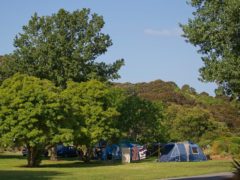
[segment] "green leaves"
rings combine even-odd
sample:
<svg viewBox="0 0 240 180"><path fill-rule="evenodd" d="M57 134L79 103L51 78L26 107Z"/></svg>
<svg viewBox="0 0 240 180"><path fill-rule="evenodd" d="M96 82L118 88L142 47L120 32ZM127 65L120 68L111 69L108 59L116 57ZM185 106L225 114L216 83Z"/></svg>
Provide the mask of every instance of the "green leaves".
<svg viewBox="0 0 240 180"><path fill-rule="evenodd" d="M116 109L116 108L109 98L109 96L112 96L112 89L105 84L95 80L90 80L92 81L82 83L68 82L67 87L62 93L62 96L69 104L73 114L72 115L71 119L74 119L77 124L80 124L74 127L75 139L75 143L78 145L82 145L91 146L98 142L98 141L102 139L106 140L111 141L113 137L119 136L119 130L115 127L116 122L116 118L119 114Z"/></svg>
<svg viewBox="0 0 240 180"><path fill-rule="evenodd" d="M212 116L208 110L205 110L199 107L191 107L175 105L172 105L167 108L166 115L165 124L168 130L169 136L170 139L174 141L181 141L190 140L194 142L199 142L201 138L208 139L213 139L221 135L226 135L229 130L225 124L226 123L222 123L215 121L215 120Z"/></svg>
<svg viewBox="0 0 240 180"><path fill-rule="evenodd" d="M105 81L119 78L118 70L124 65L124 60L122 59L116 61L112 64L107 64L103 62L96 62L96 58L107 52L107 48L111 46L112 42L110 36L101 32L104 25L103 17L96 14L91 14L89 9L76 10L71 13L61 8L57 13L50 16L38 16L36 13L32 16L27 25L23 26L23 32L17 35L14 41L15 50L11 56L13 60L14 64L6 63L5 68L0 68L0 80L3 80L18 72L38 77L42 79L47 79L51 81L56 85L66 89L66 81L71 80L78 82L87 81L91 79L93 74L101 81Z"/></svg>
<svg viewBox="0 0 240 180"><path fill-rule="evenodd" d="M162 135L164 134L162 125L161 124L162 118L163 120L162 104L158 104L142 99L135 95L128 97L124 99L119 108L118 108L121 115L120 115L118 123L118 126L123 135L123 138L126 138L134 141L137 142L147 143L152 142L156 142L160 140L163 140Z"/></svg>
<svg viewBox="0 0 240 180"><path fill-rule="evenodd" d="M59 89L51 82L47 80L41 80L35 77L21 74L15 74L14 76L4 81L0 88L0 145L7 145L5 146L18 145L27 146L29 150L33 149L37 151L47 147L52 147L59 143L73 143L77 145L85 145L89 147L93 145L102 139L110 141L119 136L120 133L116 126L116 121L119 114L116 109L116 106L110 97L116 96L116 91L100 81L94 80L84 83L68 82L68 87L64 90Z"/></svg>
<svg viewBox="0 0 240 180"><path fill-rule="evenodd" d="M47 80L41 80L37 78L31 76L16 74L14 76L4 81L0 89L0 131L1 139L2 143L7 144L13 142L18 144L27 145L27 144L32 147L39 146L37 145L41 144L45 145L54 143L51 142L54 134L55 138L58 136L64 136L65 133L68 137L70 132L64 131L60 128L66 126L65 118L62 112L62 108L63 104L59 100L59 96L60 90L53 85L54 84ZM65 138L60 138L62 139L57 142L61 142Z"/></svg>
<svg viewBox="0 0 240 180"><path fill-rule="evenodd" d="M191 43L199 48L199 53L203 54L202 59L204 63L204 67L200 69L202 80L207 81L215 82L224 89L224 93L233 97L234 98L240 98L240 71L239 73L240 65L240 58L239 54L240 46L240 17L240 12L239 10L240 6L240 2L237 0L220 1L218 0L193 0L189 3L197 10L192 14L194 15L193 19L190 19L186 25L181 25L184 32L184 37Z"/></svg>

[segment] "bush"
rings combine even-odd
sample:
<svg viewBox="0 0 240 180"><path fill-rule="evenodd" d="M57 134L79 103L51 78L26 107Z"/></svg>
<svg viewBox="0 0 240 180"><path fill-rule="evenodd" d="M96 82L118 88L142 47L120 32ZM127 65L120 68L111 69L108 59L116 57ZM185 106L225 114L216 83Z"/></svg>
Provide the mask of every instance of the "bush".
<svg viewBox="0 0 240 180"><path fill-rule="evenodd" d="M240 137L222 137L213 141L211 148L211 155L218 155L225 156L230 155L234 157L240 157Z"/></svg>

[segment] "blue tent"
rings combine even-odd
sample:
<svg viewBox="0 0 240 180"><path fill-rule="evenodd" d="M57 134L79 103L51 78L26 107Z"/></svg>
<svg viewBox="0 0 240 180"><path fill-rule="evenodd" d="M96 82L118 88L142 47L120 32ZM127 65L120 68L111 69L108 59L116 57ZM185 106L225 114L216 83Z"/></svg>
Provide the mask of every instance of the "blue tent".
<svg viewBox="0 0 240 180"><path fill-rule="evenodd" d="M136 144L126 141L122 141L118 144L107 145L107 143L105 143L99 142L95 147L93 150L95 159L108 160L119 160L123 157L122 156L121 148L130 148L131 152L130 157L131 155L131 160L133 156L133 151L134 147L137 148L137 152L135 151L138 157L137 160L145 159L146 157L146 151L147 151L145 147L138 144Z"/></svg>
<svg viewBox="0 0 240 180"><path fill-rule="evenodd" d="M121 159L121 153L120 146L116 144L111 144L113 145L107 145L106 148L103 149L102 158L102 160L108 160L106 159L110 160L112 159L113 160L117 160Z"/></svg>
<svg viewBox="0 0 240 180"><path fill-rule="evenodd" d="M94 154L94 158L96 159L107 160L117 160L121 159L121 151L120 146L116 144L108 145L104 144L103 146L98 146L97 144L93 150Z"/></svg>
<svg viewBox="0 0 240 180"><path fill-rule="evenodd" d="M179 162L186 161L184 162L191 161L206 161L207 159L206 157L199 146L196 144L189 142L182 142L180 143L171 143L164 145L161 151L160 161L163 162L175 161Z"/></svg>

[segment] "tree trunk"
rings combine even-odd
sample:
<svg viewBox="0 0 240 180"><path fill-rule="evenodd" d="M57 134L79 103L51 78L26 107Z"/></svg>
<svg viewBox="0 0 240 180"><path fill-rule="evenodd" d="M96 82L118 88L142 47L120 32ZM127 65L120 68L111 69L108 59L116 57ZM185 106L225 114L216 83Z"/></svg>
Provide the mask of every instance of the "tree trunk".
<svg viewBox="0 0 240 180"><path fill-rule="evenodd" d="M87 148L87 149L83 157L83 160L85 163L90 162L91 158L91 152L92 154L91 148Z"/></svg>
<svg viewBox="0 0 240 180"><path fill-rule="evenodd" d="M82 149L78 149L78 154L77 152L79 160L83 160L84 153Z"/></svg>
<svg viewBox="0 0 240 180"><path fill-rule="evenodd" d="M51 153L50 160L55 161L59 160L58 159L57 154L57 147L55 146L51 148Z"/></svg>
<svg viewBox="0 0 240 180"><path fill-rule="evenodd" d="M41 161L41 152L36 148L38 147L30 147L26 148L28 149L28 167L35 167L39 166L39 165Z"/></svg>

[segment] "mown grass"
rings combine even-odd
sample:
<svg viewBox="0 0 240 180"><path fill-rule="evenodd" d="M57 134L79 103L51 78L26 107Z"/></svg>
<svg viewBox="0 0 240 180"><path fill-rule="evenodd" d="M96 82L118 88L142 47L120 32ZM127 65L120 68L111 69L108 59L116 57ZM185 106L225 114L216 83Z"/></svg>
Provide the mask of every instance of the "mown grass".
<svg viewBox="0 0 240 180"><path fill-rule="evenodd" d="M80 179L82 180L87 179L155 179L159 179L171 177L189 176L196 175L212 173L233 171L231 161L214 161L200 162L160 163L156 162L154 158L150 159L137 163L126 164L122 164L119 162L93 162L86 164L80 161L72 159L58 161L54 162L47 160L43 160L41 167L35 168L29 168L25 167L26 163L26 158L20 156L15 154L0 154L0 179L3 180L15 179L19 180L23 180L27 179L32 180L39 179L43 180L52 179L73 179L71 180Z"/></svg>

